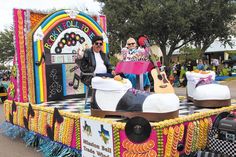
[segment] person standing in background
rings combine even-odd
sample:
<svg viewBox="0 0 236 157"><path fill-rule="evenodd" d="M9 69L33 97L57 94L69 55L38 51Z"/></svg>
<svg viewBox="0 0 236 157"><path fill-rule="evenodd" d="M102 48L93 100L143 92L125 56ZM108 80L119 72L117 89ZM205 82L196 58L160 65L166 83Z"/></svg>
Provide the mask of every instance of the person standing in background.
<svg viewBox="0 0 236 157"><path fill-rule="evenodd" d="M203 60L199 60L197 67L198 70L206 70L204 69L204 65L202 61Z"/></svg>
<svg viewBox="0 0 236 157"><path fill-rule="evenodd" d="M193 66L192 61L188 61L187 66L186 64L187 71L193 71Z"/></svg>
<svg viewBox="0 0 236 157"><path fill-rule="evenodd" d="M178 77L180 77L181 69L181 63L180 65L179 60L175 66L176 73Z"/></svg>
<svg viewBox="0 0 236 157"><path fill-rule="evenodd" d="M219 61L218 59L213 59L212 62L213 67L214 66L216 74L218 75L218 71Z"/></svg>

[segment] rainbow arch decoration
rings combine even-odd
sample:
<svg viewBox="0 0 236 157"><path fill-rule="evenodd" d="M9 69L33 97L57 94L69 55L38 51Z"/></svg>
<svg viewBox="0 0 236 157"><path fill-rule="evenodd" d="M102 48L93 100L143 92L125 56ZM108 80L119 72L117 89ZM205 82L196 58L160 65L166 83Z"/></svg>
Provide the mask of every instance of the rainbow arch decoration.
<svg viewBox="0 0 236 157"><path fill-rule="evenodd" d="M76 65L75 63L75 59L79 53L83 53L83 51L91 46L91 41L95 35L103 36L104 40L103 51L108 54L108 40L106 34L106 16L102 15L89 15L83 12L75 10L59 10L53 13L49 13L25 9L13 9L14 33L14 42L15 48L14 65L12 71L11 82L8 91L8 99L20 102L40 103L52 100L67 98L84 96L85 90L84 85L80 83L78 87L72 86L69 83L73 80L75 73L79 72L78 70L74 70Z"/></svg>
<svg viewBox="0 0 236 157"><path fill-rule="evenodd" d="M91 17L83 12L72 10L60 10L53 13L44 18L35 28L32 32L32 44L33 50L34 66L35 98L37 104L51 100L59 99L63 97L67 96L66 87L68 83L67 78L67 72L70 64L74 64L76 56L77 49L83 50L91 46L91 41L93 37L98 35L103 36L104 40L103 48L104 52L108 52L108 40L106 34L103 30L101 26Z"/></svg>

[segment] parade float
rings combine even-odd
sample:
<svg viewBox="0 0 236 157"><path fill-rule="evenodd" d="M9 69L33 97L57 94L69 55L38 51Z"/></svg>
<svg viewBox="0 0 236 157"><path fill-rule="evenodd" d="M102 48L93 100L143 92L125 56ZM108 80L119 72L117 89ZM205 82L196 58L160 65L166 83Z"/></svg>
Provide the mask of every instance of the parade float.
<svg viewBox="0 0 236 157"><path fill-rule="evenodd" d="M91 39L97 35L103 36L104 40L103 48L104 52L108 52L108 40L106 36L106 17L102 15L90 16L80 11L68 10L60 10L49 14L30 10L14 9L13 13L14 17L14 34L15 50L14 65L12 69L11 79L8 90L8 99L4 103L5 122L1 126L1 131L11 137L22 137L28 146L35 147L46 156L65 156L102 157L128 157L141 156L145 157L160 156L172 156L189 155L199 150L203 150L207 147L208 139L208 134L217 115L223 112L230 112L236 110L235 100L232 100L232 105L214 109L202 108L197 107L190 103L186 103L183 97L178 97L174 95L165 100L157 94L145 97L142 104L148 99L153 104L145 109L145 105L139 111L146 111L151 112L156 100L157 107L160 102L160 107L152 112L168 113L173 111L175 113L173 117L167 117L163 119L156 117L156 121L148 121L143 117L134 117L136 111L133 111L134 115L128 120L126 116L116 117L106 117L104 118L92 116L88 105L84 104L85 86L81 83L73 84L80 79L73 80L77 70L75 62L78 49L82 50L91 46ZM107 104L102 104L107 102L112 103L118 97L109 97L110 92L103 89L108 87L107 82L99 84L94 79L95 89L100 90L97 96L97 103L105 109L109 111L116 111L114 103L113 108ZM127 91L130 86L127 80L108 80L108 82L119 81L113 84L114 93L122 91L120 98L124 95L123 91ZM139 62L135 64L147 65L146 71L150 70L150 63ZM133 94L141 93L141 91L132 90ZM114 85L119 83L119 87ZM170 105L169 102L175 102Z"/></svg>

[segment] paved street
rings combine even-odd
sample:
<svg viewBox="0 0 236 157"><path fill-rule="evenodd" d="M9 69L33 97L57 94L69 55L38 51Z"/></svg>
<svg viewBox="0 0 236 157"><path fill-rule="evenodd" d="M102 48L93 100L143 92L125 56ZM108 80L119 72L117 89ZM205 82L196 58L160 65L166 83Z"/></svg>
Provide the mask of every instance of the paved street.
<svg viewBox="0 0 236 157"><path fill-rule="evenodd" d="M20 139L12 139L8 137L4 136L1 133L0 136L0 157L42 157L41 153L39 153L35 150L33 148L27 147L26 146L24 142ZM0 104L0 124L4 121L3 108L3 104Z"/></svg>
<svg viewBox="0 0 236 157"><path fill-rule="evenodd" d="M0 157L42 157L42 155L32 148L30 148L26 147L24 142L20 139L13 140L9 138L2 135L0 135ZM222 83L229 86L231 93L231 97L235 99L236 99L236 80L228 82L226 82ZM176 94L179 96L185 96L186 94L186 89L184 88L175 88ZM0 104L0 124L4 121L3 110L3 106L4 105Z"/></svg>

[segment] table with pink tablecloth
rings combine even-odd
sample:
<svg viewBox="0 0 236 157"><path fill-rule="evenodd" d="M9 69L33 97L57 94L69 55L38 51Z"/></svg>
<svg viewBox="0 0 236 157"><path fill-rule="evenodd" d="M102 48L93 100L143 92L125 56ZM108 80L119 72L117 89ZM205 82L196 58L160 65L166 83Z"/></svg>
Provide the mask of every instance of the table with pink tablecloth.
<svg viewBox="0 0 236 157"><path fill-rule="evenodd" d="M152 63L153 62L147 61L128 61L124 62L119 62L116 66L115 71L118 75L120 73L129 74L136 74L137 76L137 82L140 82L136 84L140 86L136 88L143 90L143 74L147 72L150 72L153 67L154 67ZM157 62L158 67L162 66L160 62Z"/></svg>

